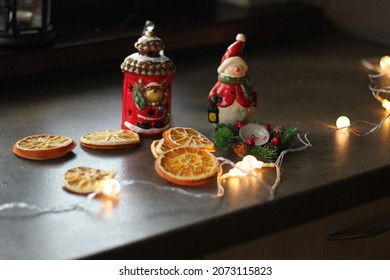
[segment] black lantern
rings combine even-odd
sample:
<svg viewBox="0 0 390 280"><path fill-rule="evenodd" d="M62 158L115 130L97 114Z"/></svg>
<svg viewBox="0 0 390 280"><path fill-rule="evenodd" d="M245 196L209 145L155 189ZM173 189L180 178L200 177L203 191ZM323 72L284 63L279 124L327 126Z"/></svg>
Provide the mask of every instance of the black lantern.
<svg viewBox="0 0 390 280"><path fill-rule="evenodd" d="M54 30L51 21L51 0L0 0L0 44L13 46L32 45L36 45L50 42L54 36Z"/></svg>

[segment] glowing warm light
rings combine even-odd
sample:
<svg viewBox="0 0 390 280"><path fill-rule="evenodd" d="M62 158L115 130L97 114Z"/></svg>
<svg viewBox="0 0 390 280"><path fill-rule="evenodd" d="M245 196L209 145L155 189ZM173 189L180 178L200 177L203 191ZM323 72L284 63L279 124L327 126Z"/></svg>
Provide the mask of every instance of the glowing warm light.
<svg viewBox="0 0 390 280"><path fill-rule="evenodd" d="M339 129L346 128L350 126L350 121L348 117L344 116L340 116L336 121L336 125L337 129Z"/></svg>
<svg viewBox="0 0 390 280"><path fill-rule="evenodd" d="M390 56L383 56L380 61L380 66L384 71L389 72L390 72Z"/></svg>
<svg viewBox="0 0 390 280"><path fill-rule="evenodd" d="M242 161L236 163L236 167L230 170L229 173L232 176L243 176L250 172L254 169L261 169L263 165L263 161L258 161L255 156L250 155L248 155L244 157Z"/></svg>
<svg viewBox="0 0 390 280"><path fill-rule="evenodd" d="M388 111L390 111L390 101L386 99L383 99L382 104L383 107Z"/></svg>
<svg viewBox="0 0 390 280"><path fill-rule="evenodd" d="M108 195L111 196L119 194L120 189L120 185L118 181L115 179L109 179L103 183L102 191L101 191L104 195Z"/></svg>
<svg viewBox="0 0 390 280"><path fill-rule="evenodd" d="M153 30L155 26L153 22L148 20L145 22L144 30L145 29L147 31L153 31Z"/></svg>
<svg viewBox="0 0 390 280"><path fill-rule="evenodd" d="M245 174L244 172L239 169L235 167L236 168L231 168L233 169L229 170L229 175L234 177L237 176L244 176Z"/></svg>

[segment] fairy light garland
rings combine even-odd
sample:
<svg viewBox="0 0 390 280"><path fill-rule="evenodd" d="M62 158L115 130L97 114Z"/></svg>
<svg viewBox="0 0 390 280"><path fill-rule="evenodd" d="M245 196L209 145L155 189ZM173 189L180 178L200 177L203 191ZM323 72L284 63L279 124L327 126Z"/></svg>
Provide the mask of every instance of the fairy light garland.
<svg viewBox="0 0 390 280"><path fill-rule="evenodd" d="M218 188L216 193L193 193L176 187L166 186L162 186L149 181L139 180L133 180L125 181L121 184L115 179L102 180L101 185L96 191L87 195L84 201L67 206L46 208L24 202L13 202L5 203L0 205L0 216L4 212L14 209L24 210L29 211L24 215L36 215L52 213L59 213L77 210L83 210L87 204L91 202L93 198L102 195L107 198L111 198L118 197L121 189L121 185L128 186L138 184L147 184L156 187L161 187L164 189L199 198L209 197L214 198L219 198L223 197L225 192L223 183L227 178L249 176L255 178L258 183L266 189L273 195L280 184L281 180L281 166L286 153L302 151L313 146L307 135L314 133L330 129L343 130L347 130L360 123L371 125L373 127L364 133L353 133L361 137L369 135L380 129L384 123L390 116L390 101L382 95L386 94L390 94L390 56L383 56L380 60L373 63L366 59L362 59L362 65L371 70L378 73L368 75L371 82L369 86L373 96L387 110L388 114L377 124L365 121L355 121L352 124L347 116L340 116L336 121L336 127L309 132L303 134L297 133L296 138L302 145L296 148L288 148L280 152L275 162L264 162L251 155L245 155L241 161L235 163L228 159L221 157L217 157L220 164L217 176L217 184ZM255 174L255 170L260 170L263 168L275 168L276 178L271 185ZM225 174L223 168L226 164L232 168ZM389 82L389 85L383 84L383 80Z"/></svg>
<svg viewBox="0 0 390 280"><path fill-rule="evenodd" d="M120 183L115 179L110 179L106 180L102 180L101 185L96 191L91 193L87 195L85 200L79 203L73 204L66 206L46 208L24 202L11 202L0 205L0 212L4 212L8 210L17 209L31 211L31 213L25 213L28 215L36 215L52 213L58 213L84 209L84 206L92 201L92 199L101 194L108 198L112 198L118 196L120 191Z"/></svg>
<svg viewBox="0 0 390 280"><path fill-rule="evenodd" d="M262 161L251 155L247 155L243 157L243 160L238 162L239 163L234 163L228 159L219 157L218 159L221 163L221 166L226 164L232 167L228 173L223 174L219 174L218 179L218 188L223 189L222 181L227 178L234 177L250 176L256 179L260 185L267 189L272 195L274 194L281 181L281 166L285 155L290 152L295 152L302 151L312 146L312 145L308 138L308 132L302 138L299 133L296 138L301 142L302 146L296 148L292 148L284 150L280 153L275 163L267 163ZM275 168L276 176L274 183L270 185L263 180L254 173L254 171L263 168Z"/></svg>
<svg viewBox="0 0 390 280"><path fill-rule="evenodd" d="M251 155L247 155L240 161L235 163L230 160L223 157L216 157L220 163L217 178L217 184L218 188L216 193L193 193L176 187L168 186L164 186L145 180L130 180L120 183L115 179L102 180L101 185L96 191L89 194L84 201L76 204L72 204L68 206L60 207L44 208L24 202L11 202L0 205L0 213L15 209L31 211L24 214L27 215L38 215L52 213L59 213L77 210L84 210L86 205L92 201L92 199L99 195L109 198L118 197L122 186L128 187L132 185L140 185L144 184L170 191L198 198L219 198L223 197L225 192L224 188L223 181L231 177L238 177L249 176L253 178L258 182L259 186L264 187L273 197L281 181L281 168L283 160L286 154L292 152L299 152L313 146L308 137L311 134L331 129L342 130L347 130L360 123L371 124L373 127L365 133L355 135L362 137L366 136L380 129L384 122L390 117L390 112L377 124L364 121L357 121L352 124L347 116L340 116L336 121L336 126L333 128L327 128L315 131L307 132L302 135L297 133L297 139L302 145L296 148L292 148L284 150L280 153L277 159L274 163L266 163ZM275 168L276 178L271 186L254 173L256 170L260 170L263 168ZM223 166L229 165L231 168L227 173L223 174Z"/></svg>
<svg viewBox="0 0 390 280"><path fill-rule="evenodd" d="M295 152L302 151L312 146L312 144L308 137L309 134L326 130L347 130L358 124L363 123L374 126L371 129L361 134L354 132L357 136L362 137L370 135L382 127L383 123L390 117L390 112L378 124L374 124L366 121L356 121L351 123L348 117L344 116L340 116L336 121L336 128L328 128L310 132L306 132L302 137L301 134L297 134L297 138L303 146L287 149L281 152L275 163L265 163L250 155L245 156L242 161L235 164L231 161L224 158L218 158L221 162L221 166L227 164L233 168L227 173L218 175L218 188L223 190L222 180L232 177L250 176L256 179L260 185L264 187L273 195L275 192L281 181L281 166L285 155L290 152ZM272 186L270 185L263 180L254 173L255 170L263 168L264 167L276 168L276 178Z"/></svg>
<svg viewBox="0 0 390 280"><path fill-rule="evenodd" d="M218 188L216 193L193 193L176 187L168 186L164 186L145 180L128 180L121 183L115 179L102 180L101 185L96 191L89 194L83 202L61 207L44 208L24 202L11 202L0 205L0 213L15 209L25 210L30 211L24 214L29 216L53 213L60 213L78 210L84 210L86 205L91 202L93 198L102 195L107 198L114 198L118 197L122 186L127 187L134 185L146 185L198 198L219 198L223 197L225 192L223 184L223 181L231 177L238 177L249 176L253 178L273 196L281 182L281 168L283 160L286 154L292 152L299 152L313 146L308 136L313 133L331 129L348 129L360 123L372 124L373 128L366 132L357 136L366 136L378 130L390 116L390 112L378 124L374 124L364 121L357 121L351 124L349 120L346 116L342 116L337 119L335 128L329 128L305 133L302 135L297 133L297 138L302 145L300 147L287 149L281 152L274 163L266 163L257 159L251 155L247 155L240 161L235 163L230 160L223 157L216 157L220 163L217 178L217 184ZM255 174L255 170L260 170L263 168L275 168L276 178L272 185L269 184ZM227 173L223 174L223 166L229 165L231 168Z"/></svg>
<svg viewBox="0 0 390 280"><path fill-rule="evenodd" d="M223 193L223 185L222 181L228 178L233 177L237 177L250 176L254 178L269 191L272 193L274 192L272 190L276 188L280 181L280 176L277 176L275 183L271 186L253 173L257 169L262 169L263 167L267 167L276 168L278 174L280 174L280 170L279 167L272 163L265 163L261 161L256 159L253 155L246 155L241 162L235 163L225 158L221 157L216 158L221 162L221 167L224 165L228 165L232 167L228 173L222 174L218 174L217 182L218 184L218 189L221 190L219 193Z"/></svg>
<svg viewBox="0 0 390 280"><path fill-rule="evenodd" d="M390 113L390 101L382 95L386 94L390 95L390 56L384 56L379 59L378 58L370 59L363 59L361 62L363 66L375 73L368 74L370 81L369 88L372 93L373 97ZM384 82L388 82L387 86Z"/></svg>

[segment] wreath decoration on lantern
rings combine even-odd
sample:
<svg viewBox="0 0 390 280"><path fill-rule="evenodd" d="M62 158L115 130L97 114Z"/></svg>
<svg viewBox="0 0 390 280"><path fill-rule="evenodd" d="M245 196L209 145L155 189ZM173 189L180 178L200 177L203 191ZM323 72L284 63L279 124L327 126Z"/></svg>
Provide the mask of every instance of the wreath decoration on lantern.
<svg viewBox="0 0 390 280"><path fill-rule="evenodd" d="M245 123L241 121L237 121L235 124L227 123L221 123L216 125L214 141L216 146L225 151L234 153L241 157L248 155L252 155L264 162L274 162L282 151L292 148L295 140L297 137L297 129L293 127L284 128L280 126L273 127L268 123L260 121L255 121L252 123ZM253 127L249 127L250 124Z"/></svg>

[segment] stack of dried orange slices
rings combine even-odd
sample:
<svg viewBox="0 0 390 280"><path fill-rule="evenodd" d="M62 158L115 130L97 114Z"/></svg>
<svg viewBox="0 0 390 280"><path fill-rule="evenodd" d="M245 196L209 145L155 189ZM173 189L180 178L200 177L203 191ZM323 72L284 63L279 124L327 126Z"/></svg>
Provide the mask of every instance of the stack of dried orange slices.
<svg viewBox="0 0 390 280"><path fill-rule="evenodd" d="M39 134L35 135L28 136L16 142L13 146L13 152L17 155L23 158L31 159L36 160L42 160L53 159L58 158L63 156L75 148L77 144L70 138L65 136L45 134Z"/></svg>
<svg viewBox="0 0 390 280"><path fill-rule="evenodd" d="M113 129L115 130L108 130L92 132L86 134L81 137L80 142L82 146L92 149L125 149L134 147L138 145L141 141L140 137L136 132L129 130Z"/></svg>
<svg viewBox="0 0 390 280"><path fill-rule="evenodd" d="M158 140L154 140L151 145L151 151L154 157L156 158L163 153L173 148L180 147L189 147L198 148L210 152L215 152L215 147L214 143L205 136L196 130L192 128L184 127L173 127L163 132L163 138Z"/></svg>
<svg viewBox="0 0 390 280"><path fill-rule="evenodd" d="M163 132L163 139L152 141L151 150L155 158L155 169L158 174L165 179L173 183L184 186L198 186L206 184L212 181L216 175L219 167L218 159L211 153L215 151L215 146L208 138L193 128L179 127L173 127Z"/></svg>

